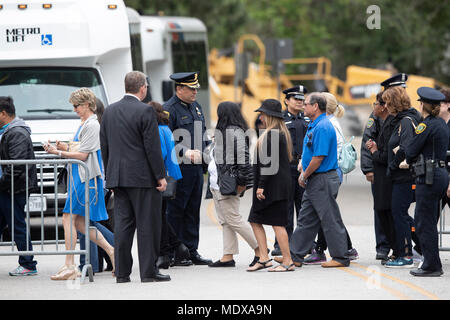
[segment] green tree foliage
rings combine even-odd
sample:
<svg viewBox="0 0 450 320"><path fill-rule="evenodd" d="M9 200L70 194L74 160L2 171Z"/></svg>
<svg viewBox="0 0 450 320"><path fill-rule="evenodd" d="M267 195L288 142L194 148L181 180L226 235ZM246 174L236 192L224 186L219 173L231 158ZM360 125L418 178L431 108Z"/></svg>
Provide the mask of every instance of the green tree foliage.
<svg viewBox="0 0 450 320"><path fill-rule="evenodd" d="M333 63L333 73L341 78L345 78L345 70L348 65L358 65L367 67L384 68L387 63L391 63L398 71L432 77L450 85L450 0L331 0L199 0L125 0L126 4L145 14L157 14L162 11L166 15L193 16L202 20L208 28L210 47L222 48L231 47L236 43L240 35L253 32L262 38L293 38L295 57L311 57L324 56L330 58ZM380 9L380 29L369 29L366 24L370 14L365 12L370 5L377 5Z"/></svg>

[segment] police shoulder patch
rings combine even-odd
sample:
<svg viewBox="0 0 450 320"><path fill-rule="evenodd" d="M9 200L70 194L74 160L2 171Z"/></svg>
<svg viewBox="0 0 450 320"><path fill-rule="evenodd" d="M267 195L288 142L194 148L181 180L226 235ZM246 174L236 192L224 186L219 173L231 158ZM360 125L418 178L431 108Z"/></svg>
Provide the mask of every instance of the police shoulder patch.
<svg viewBox="0 0 450 320"><path fill-rule="evenodd" d="M421 123L416 127L415 132L416 134L420 134L420 133L424 132L427 127L426 124L422 123Z"/></svg>
<svg viewBox="0 0 450 320"><path fill-rule="evenodd" d="M367 125L367 128L371 128L372 127L374 123L374 119L373 118L369 118Z"/></svg>

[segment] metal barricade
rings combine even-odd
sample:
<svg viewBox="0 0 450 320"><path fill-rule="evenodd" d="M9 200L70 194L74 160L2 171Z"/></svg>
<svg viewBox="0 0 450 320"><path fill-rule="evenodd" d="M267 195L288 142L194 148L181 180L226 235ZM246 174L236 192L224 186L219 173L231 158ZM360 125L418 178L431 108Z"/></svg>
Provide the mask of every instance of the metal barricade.
<svg viewBox="0 0 450 320"><path fill-rule="evenodd" d="M439 237L439 250L442 251L450 251L450 247L444 247L443 242L443 235L449 235L450 233L450 231L446 230L445 217L446 212L445 208L445 204L444 207L441 200L440 202L440 210L439 229L438 233Z"/></svg>
<svg viewBox="0 0 450 320"><path fill-rule="evenodd" d="M62 159L47 156L33 160L0 160L0 165L9 165L11 168L11 190L14 190L14 166L21 166L25 165L26 185L26 204L24 210L26 214L26 241L27 251L15 251L14 218L14 192L11 192L11 224L9 227L11 234L11 242L0 242L0 246L11 246L11 252L0 252L0 256L61 255L85 255L85 263L81 273L81 283L85 280L87 274L90 282L93 282L93 271L90 262L90 243L89 231L90 227L89 196L89 170L86 164L80 160L72 159ZM76 164L84 168L85 176L86 177L84 206L85 210L85 250L59 250L59 244L66 242L63 240L59 240L58 229L59 225L58 220L59 216L58 203L58 166L63 165L67 166L68 194L71 194L72 188L72 165L68 164ZM41 251L30 250L30 204L29 181L29 166L36 165L37 172L39 193L33 193L34 197L38 196L40 198L41 237L41 241L31 241L32 245L41 245ZM44 169L53 168L54 197L55 205L54 209L55 225L55 240L44 240L44 198L46 203L48 194L44 194ZM55 250L46 250L44 245L55 244ZM70 201L70 223L72 226L72 201ZM70 247L72 249L72 242Z"/></svg>

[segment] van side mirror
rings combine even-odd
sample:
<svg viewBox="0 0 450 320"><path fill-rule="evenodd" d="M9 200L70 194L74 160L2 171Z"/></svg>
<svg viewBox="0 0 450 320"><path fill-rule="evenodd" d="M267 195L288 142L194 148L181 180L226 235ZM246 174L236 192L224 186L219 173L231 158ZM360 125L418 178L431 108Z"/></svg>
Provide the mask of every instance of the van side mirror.
<svg viewBox="0 0 450 320"><path fill-rule="evenodd" d="M171 81L163 81L162 84L162 94L163 100L164 102L169 100L174 94L174 89L173 82Z"/></svg>

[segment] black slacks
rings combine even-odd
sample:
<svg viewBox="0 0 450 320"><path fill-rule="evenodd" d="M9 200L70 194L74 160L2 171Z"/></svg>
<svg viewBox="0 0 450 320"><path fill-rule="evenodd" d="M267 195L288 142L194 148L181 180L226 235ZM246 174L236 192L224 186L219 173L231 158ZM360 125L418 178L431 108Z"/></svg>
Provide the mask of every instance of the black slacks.
<svg viewBox="0 0 450 320"><path fill-rule="evenodd" d="M156 261L159 254L161 234L161 217L162 195L156 188L114 188L115 202L114 214L115 220L114 232L115 238L115 272L117 277L126 277L131 274L133 261L131 252L135 230L137 230L137 236L138 252L140 275L141 279L155 277L157 272L156 267Z"/></svg>

